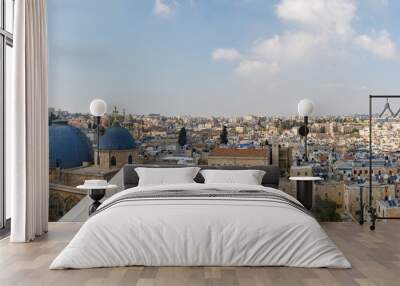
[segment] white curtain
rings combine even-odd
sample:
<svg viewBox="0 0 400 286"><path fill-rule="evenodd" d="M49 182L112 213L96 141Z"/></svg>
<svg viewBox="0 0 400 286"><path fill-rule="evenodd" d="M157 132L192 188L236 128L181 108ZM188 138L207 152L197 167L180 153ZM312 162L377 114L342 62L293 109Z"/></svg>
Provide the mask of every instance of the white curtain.
<svg viewBox="0 0 400 286"><path fill-rule="evenodd" d="M48 228L48 107L47 99L48 95L48 66L46 0L15 0L14 37L14 55L13 90L10 102L11 109L7 111L7 125L6 136L10 136L6 149L7 155L6 159L10 168L8 181L11 188L11 233L10 242L26 242L30 241L46 232Z"/></svg>

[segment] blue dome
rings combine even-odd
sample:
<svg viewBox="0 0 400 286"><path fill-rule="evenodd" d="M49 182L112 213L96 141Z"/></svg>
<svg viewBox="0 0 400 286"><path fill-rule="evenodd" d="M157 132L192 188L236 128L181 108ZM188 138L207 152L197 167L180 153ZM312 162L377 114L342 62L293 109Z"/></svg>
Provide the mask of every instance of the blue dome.
<svg viewBox="0 0 400 286"><path fill-rule="evenodd" d="M85 134L77 128L67 124L66 122L60 121L55 121L49 127L49 164L50 168L58 167L63 168L70 168L82 166L82 162L90 162L92 158L92 149L89 141Z"/></svg>
<svg viewBox="0 0 400 286"><path fill-rule="evenodd" d="M111 127L106 129L104 135L100 137L100 141L99 148L102 150L125 150L134 149L136 144L132 136L127 129L120 126L119 123L114 123Z"/></svg>

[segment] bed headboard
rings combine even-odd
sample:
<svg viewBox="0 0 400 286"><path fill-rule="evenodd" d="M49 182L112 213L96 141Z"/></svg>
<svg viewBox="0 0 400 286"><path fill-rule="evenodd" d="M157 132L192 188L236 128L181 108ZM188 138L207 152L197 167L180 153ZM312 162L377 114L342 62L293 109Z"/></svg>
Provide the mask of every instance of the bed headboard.
<svg viewBox="0 0 400 286"><path fill-rule="evenodd" d="M229 166L206 166L198 165L202 169L209 169L232 170L244 170L251 169L264 170L266 173L262 180L262 185L267 187L278 188L279 184L280 171L278 166L259 166L251 167ZM124 189L134 187L138 185L139 178L135 170L136 167L166 168L176 168L187 167L182 165L144 165L134 164L132 165L128 164L123 167L123 181ZM198 183L204 183L204 178L199 172L194 180Z"/></svg>

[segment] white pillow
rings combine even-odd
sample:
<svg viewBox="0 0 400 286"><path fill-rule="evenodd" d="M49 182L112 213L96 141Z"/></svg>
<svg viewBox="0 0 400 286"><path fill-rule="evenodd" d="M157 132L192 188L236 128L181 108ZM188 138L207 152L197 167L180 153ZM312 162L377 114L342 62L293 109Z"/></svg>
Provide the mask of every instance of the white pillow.
<svg viewBox="0 0 400 286"><path fill-rule="evenodd" d="M138 186L159 185L172 184L177 184L194 183L194 179L201 168L196 167L172 168L156 168L136 167L135 170L139 177Z"/></svg>
<svg viewBox="0 0 400 286"><path fill-rule="evenodd" d="M233 183L240 184L257 185L261 185L263 178L265 174L265 171L259 170L217 170L207 169L200 172L204 178L206 184L213 183Z"/></svg>

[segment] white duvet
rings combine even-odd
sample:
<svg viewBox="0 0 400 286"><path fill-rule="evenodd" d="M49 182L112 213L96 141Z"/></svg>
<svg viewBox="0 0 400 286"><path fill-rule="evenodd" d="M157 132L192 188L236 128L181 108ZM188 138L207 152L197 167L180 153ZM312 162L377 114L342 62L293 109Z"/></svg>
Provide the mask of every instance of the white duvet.
<svg viewBox="0 0 400 286"><path fill-rule="evenodd" d="M127 201L116 204L89 218L69 244L51 264L50 269L108 267L135 265L156 266L280 266L350 268L350 264L314 218L289 205L254 199L234 199L229 198L217 198L155 199L136 201ZM174 190L202 190L211 188L235 190L265 190L283 195L295 201L295 199L278 190L259 186L224 184L183 184L173 185L137 187L123 191L106 200L100 207L104 207L117 198L132 192Z"/></svg>

